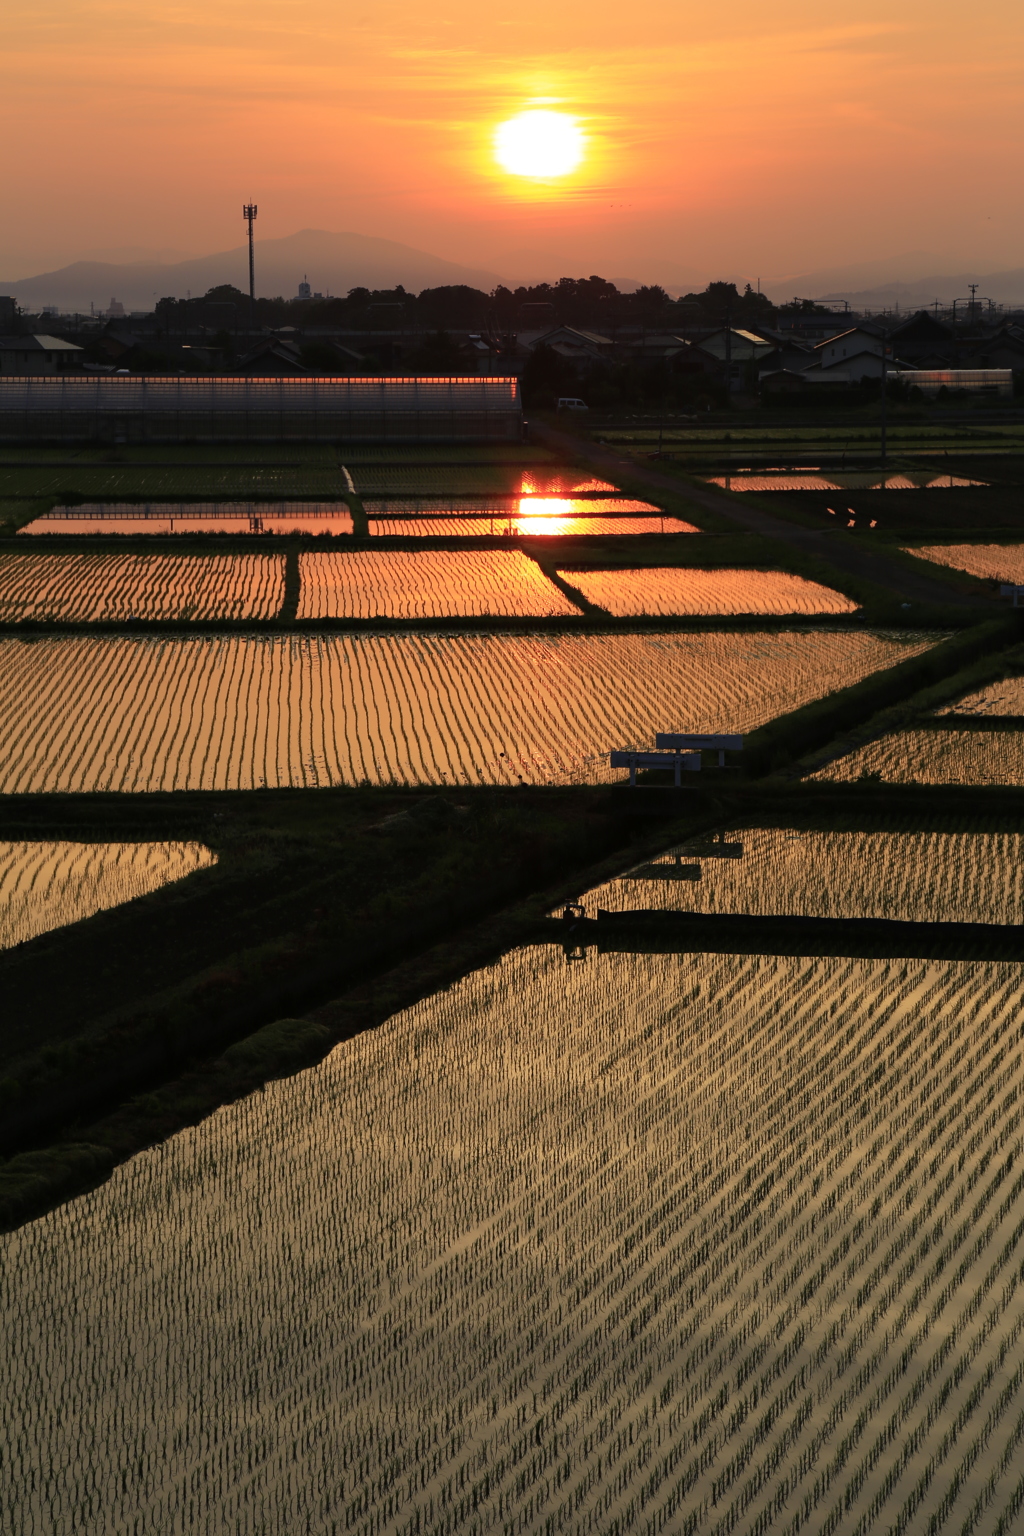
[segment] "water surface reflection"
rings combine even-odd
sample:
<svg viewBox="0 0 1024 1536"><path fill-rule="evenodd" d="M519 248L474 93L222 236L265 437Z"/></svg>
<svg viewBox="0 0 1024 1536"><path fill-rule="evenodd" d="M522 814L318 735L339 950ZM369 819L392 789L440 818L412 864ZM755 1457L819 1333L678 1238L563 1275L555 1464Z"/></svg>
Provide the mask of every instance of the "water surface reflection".
<svg viewBox="0 0 1024 1536"><path fill-rule="evenodd" d="M17 1438L3 1497L10 1530L102 1529L105 1534L300 1531L758 1531L798 1515L813 1528L962 1529L982 1500L988 1530L1008 1528L1017 1503L1024 1298L1020 1285L1020 965L689 954L591 956L569 965L554 946L520 950L337 1049L321 1066L238 1103L118 1169L107 1185L0 1241L0 1298L8 1343L5 1401Z"/></svg>

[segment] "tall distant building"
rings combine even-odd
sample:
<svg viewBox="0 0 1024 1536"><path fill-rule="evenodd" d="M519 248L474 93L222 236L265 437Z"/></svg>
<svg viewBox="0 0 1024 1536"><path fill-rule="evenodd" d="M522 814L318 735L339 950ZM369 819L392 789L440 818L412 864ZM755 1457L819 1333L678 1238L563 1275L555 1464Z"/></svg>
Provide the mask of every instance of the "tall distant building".
<svg viewBox="0 0 1024 1536"><path fill-rule="evenodd" d="M309 300L312 296L311 286L308 282L308 278L304 275L304 279L298 284L298 299L303 300Z"/></svg>

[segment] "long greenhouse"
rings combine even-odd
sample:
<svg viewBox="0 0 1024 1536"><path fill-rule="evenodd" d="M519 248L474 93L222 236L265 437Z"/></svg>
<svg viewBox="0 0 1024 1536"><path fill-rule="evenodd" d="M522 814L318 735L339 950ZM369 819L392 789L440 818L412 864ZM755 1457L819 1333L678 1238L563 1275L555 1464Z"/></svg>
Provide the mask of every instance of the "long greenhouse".
<svg viewBox="0 0 1024 1536"><path fill-rule="evenodd" d="M122 442L363 440L395 442L452 441L519 442L523 428L519 381L508 377L394 378L359 377L115 376L68 377L14 376L0 378L0 441L83 441Z"/></svg>

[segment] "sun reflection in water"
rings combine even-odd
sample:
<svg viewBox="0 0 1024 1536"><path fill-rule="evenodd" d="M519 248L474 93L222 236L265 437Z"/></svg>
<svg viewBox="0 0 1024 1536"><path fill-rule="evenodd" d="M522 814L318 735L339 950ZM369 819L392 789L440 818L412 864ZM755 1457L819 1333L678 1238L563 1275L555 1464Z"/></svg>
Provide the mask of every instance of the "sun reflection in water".
<svg viewBox="0 0 1024 1536"><path fill-rule="evenodd" d="M573 531L571 515L574 509L574 502L569 499L542 497L532 497L519 501L518 513L515 519L517 532L530 534L559 535Z"/></svg>

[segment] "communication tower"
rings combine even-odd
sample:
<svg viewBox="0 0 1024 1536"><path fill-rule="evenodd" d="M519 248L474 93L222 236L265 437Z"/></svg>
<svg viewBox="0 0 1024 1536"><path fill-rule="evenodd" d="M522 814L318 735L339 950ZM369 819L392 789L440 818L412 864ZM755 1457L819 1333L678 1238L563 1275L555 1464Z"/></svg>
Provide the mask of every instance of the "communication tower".
<svg viewBox="0 0 1024 1536"><path fill-rule="evenodd" d="M245 204L243 208L243 218L247 221L248 229L249 273L250 308L250 327L255 328L255 296L254 273L254 243L253 224L257 216L257 204Z"/></svg>

